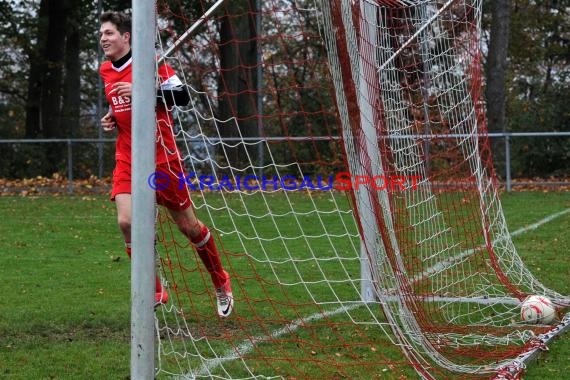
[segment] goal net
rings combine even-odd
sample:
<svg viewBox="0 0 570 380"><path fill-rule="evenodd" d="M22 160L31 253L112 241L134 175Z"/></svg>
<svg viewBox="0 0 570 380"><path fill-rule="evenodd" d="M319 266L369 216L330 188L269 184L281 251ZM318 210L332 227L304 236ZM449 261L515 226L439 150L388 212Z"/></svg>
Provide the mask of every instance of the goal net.
<svg viewBox="0 0 570 380"><path fill-rule="evenodd" d="M486 132L481 73L481 0L431 1L381 0L231 0L211 11L212 2L196 1L201 6L189 7L180 1L158 1L158 54L173 67L191 93L191 104L173 109L176 124L173 131L180 148L188 186L198 216L210 227L232 281L236 309L228 319L217 318L215 291L199 257L165 212L157 216L157 244L160 272L171 296L169 303L156 309L157 377L200 378L411 378L464 378L517 376L524 367L524 360L570 323L563 311L570 299L542 285L525 267L511 241L500 204ZM519 303L532 293L548 296L561 309L555 326L521 322ZM192 37L179 39L189 29Z"/></svg>

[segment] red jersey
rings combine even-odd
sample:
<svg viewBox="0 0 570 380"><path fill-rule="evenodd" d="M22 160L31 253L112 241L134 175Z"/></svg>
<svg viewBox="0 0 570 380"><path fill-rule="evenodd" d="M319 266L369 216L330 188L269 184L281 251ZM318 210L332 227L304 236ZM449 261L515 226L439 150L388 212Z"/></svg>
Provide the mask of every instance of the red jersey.
<svg viewBox="0 0 570 380"><path fill-rule="evenodd" d="M100 74L104 84L106 98L111 108L117 126L118 132L115 157L117 161L122 161L131 164L132 121L131 98L116 95L113 84L119 82L127 82L132 83L132 58L129 58L127 62L118 68L114 67L110 61L105 61L100 67ZM156 141L156 163L159 164L174 160L178 160L179 156L172 130L172 118L164 104L157 104L156 111L157 130ZM158 70L158 78L161 86L167 89L182 84L172 67L167 64L162 64Z"/></svg>

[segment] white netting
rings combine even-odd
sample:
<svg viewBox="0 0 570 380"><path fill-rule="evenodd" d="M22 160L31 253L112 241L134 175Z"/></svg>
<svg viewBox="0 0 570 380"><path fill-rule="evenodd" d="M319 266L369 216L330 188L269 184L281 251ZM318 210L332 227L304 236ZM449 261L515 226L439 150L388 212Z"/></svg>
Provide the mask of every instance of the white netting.
<svg viewBox="0 0 570 380"><path fill-rule="evenodd" d="M236 309L228 320L219 320L215 312L215 294L209 278L189 243L180 235L166 214L160 214L157 232L162 271L172 297L170 303L157 309L158 374L186 378L368 378L379 373L430 378L477 376L496 371L519 355L533 336L549 328L519 324L519 301L525 294L542 293L563 305L568 299L546 288L529 273L517 254L508 233L495 186L485 130L480 77L480 1L271 1L264 1L260 10L253 9L254 2L237 2L211 17L187 43L165 59L191 91L191 105L174 109L176 134L196 212L213 232L232 280ZM187 28L198 15L186 14L184 8L163 2L160 14L159 53L166 51L181 24ZM400 185L376 190L370 183L348 191L336 191L340 174L403 180Z"/></svg>

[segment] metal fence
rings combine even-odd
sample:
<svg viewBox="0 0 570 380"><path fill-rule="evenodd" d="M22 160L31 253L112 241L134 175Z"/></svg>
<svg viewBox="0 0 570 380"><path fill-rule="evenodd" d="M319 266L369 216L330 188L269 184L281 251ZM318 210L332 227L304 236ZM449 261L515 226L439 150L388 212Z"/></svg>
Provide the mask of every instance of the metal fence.
<svg viewBox="0 0 570 380"><path fill-rule="evenodd" d="M104 173L104 148L105 144L115 143L115 139L111 138L78 138L74 139L0 139L0 146L4 144L52 144L54 143L65 144L66 148L66 169L68 184L68 192L73 193L74 168L74 152L78 149L81 144L90 144L96 147L97 151L97 163L96 168L97 176L101 178L111 173ZM503 141L504 149L503 155L504 157L504 169L502 173L497 173L504 179L499 183L504 186L507 191L511 192L514 185L521 186L525 186L529 185L555 187L566 186L570 186L570 181L549 181L545 179L531 182L517 181L514 184L512 176L511 147L513 139L527 137L550 138L554 137L558 138L570 138L570 132L516 132L510 133L489 133L488 135L491 141L496 140ZM430 135L398 136L394 138L465 138L469 135L451 134L445 135ZM272 141L289 141L293 140L306 141L307 137L267 137L263 140ZM223 142L231 142L247 140L249 142L255 142L261 139L252 136L251 138L224 138ZM312 140L334 140L339 138L332 136L321 136L317 137L311 137ZM186 142L199 142L204 141L196 139L196 141L186 140ZM567 147L570 155L570 141ZM212 142L219 140L209 138ZM263 161L263 155L258 158Z"/></svg>
<svg viewBox="0 0 570 380"><path fill-rule="evenodd" d="M513 183L511 170L512 166L511 161L511 141L513 138L530 137L537 137L541 138L554 137L570 137L570 132L518 132L516 133L489 133L489 137L492 139L498 138L504 140L504 184L507 191L511 192ZM570 183L563 181L551 181L549 182L545 181L543 182L532 182L534 183L519 182L516 184L525 186L529 184L549 186L568 186ZM570 155L570 142L567 146Z"/></svg>

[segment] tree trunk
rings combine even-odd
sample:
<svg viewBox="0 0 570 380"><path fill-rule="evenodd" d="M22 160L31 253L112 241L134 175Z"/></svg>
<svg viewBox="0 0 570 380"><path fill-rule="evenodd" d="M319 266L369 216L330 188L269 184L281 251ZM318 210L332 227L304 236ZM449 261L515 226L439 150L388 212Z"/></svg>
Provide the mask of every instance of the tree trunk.
<svg viewBox="0 0 570 380"><path fill-rule="evenodd" d="M256 73L257 49L255 16L253 12L256 0L242 0L232 2L231 7L226 8L226 14L221 21L220 32L220 68L219 91L220 95L219 120L230 120L223 124L219 124L219 131L222 137L258 137L256 95L257 82ZM240 144L234 148L226 146L225 151L229 165L233 167L249 165L246 154L247 145ZM230 145L235 145L238 141L230 141ZM256 148L249 151L250 157ZM237 118L237 125L234 118ZM228 13L232 9L232 14Z"/></svg>
<svg viewBox="0 0 570 380"><path fill-rule="evenodd" d="M40 106L40 115L45 138L61 138L66 137L64 132L60 130L63 71L65 63L66 27L68 4L68 0L51 0L48 8L49 22L45 57L47 62L47 66L43 82ZM56 143L46 145L46 166L44 170L44 175L50 175L58 171L60 165L65 159L65 155L62 155L62 151L65 152L65 144Z"/></svg>
<svg viewBox="0 0 570 380"><path fill-rule="evenodd" d="M27 92L26 111L25 138L35 138L40 136L42 132L42 128L40 114L40 105L44 74L46 70L46 64L44 57L47 41L47 32L49 24L48 8L49 0L42 0L39 8L37 29L36 44L29 55L30 67Z"/></svg>
<svg viewBox="0 0 570 380"><path fill-rule="evenodd" d="M62 134L71 138L76 137L79 130L80 102L80 84L81 68L80 57L81 41L80 28L81 18L79 2L72 2L69 12L69 17L66 30L65 65L65 78L63 88L63 99L60 130Z"/></svg>
<svg viewBox="0 0 570 380"><path fill-rule="evenodd" d="M487 85L486 92L488 125L489 131L493 132L506 131L506 95L505 84L509 34L510 12L510 0L495 0L493 2L489 52L487 66Z"/></svg>
<svg viewBox="0 0 570 380"><path fill-rule="evenodd" d="M67 10L67 1L63 0L51 0L48 8L49 22L45 57L47 62L47 68L44 77L40 104L41 110L41 118L44 131L44 137L48 138L65 137L59 129L59 123L61 112L61 106L62 84L64 63Z"/></svg>

